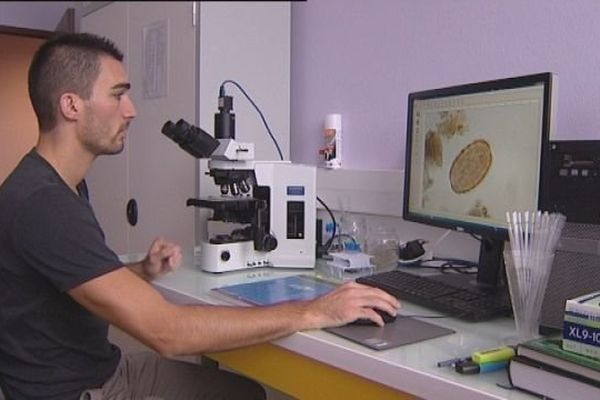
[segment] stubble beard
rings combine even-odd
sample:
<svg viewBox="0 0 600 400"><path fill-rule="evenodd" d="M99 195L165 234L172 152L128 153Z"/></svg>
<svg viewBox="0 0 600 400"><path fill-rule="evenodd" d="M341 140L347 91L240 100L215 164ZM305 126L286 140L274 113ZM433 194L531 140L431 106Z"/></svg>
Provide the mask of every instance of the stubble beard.
<svg viewBox="0 0 600 400"><path fill-rule="evenodd" d="M86 125L83 137L84 138L83 143L86 149L94 155L96 156L105 155L116 155L123 152L125 145L126 133L129 127L129 123L119 127L117 133L111 134L109 126L104 126L95 119L87 124Z"/></svg>

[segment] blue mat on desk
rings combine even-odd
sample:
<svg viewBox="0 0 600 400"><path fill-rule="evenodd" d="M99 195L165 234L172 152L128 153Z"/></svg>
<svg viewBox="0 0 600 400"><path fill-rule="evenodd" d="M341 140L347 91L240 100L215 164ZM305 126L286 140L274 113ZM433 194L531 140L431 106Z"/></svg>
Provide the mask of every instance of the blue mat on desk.
<svg viewBox="0 0 600 400"><path fill-rule="evenodd" d="M375 350L383 350L401 346L455 333L454 330L439 326L434 324L409 317L398 315L397 319L393 322L386 324L382 327L366 325L346 325L341 327L329 328L323 329L326 331Z"/></svg>

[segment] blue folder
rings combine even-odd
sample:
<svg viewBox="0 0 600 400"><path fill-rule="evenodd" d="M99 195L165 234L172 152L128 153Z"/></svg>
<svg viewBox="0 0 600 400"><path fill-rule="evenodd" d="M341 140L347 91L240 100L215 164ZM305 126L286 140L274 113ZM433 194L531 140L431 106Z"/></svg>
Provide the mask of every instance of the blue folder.
<svg viewBox="0 0 600 400"><path fill-rule="evenodd" d="M304 275L295 275L286 277L226 286L213 289L218 292L238 300L251 304L261 306L272 305L289 301L306 300L310 300L321 296L333 290L337 286L333 283L321 280L315 277Z"/></svg>

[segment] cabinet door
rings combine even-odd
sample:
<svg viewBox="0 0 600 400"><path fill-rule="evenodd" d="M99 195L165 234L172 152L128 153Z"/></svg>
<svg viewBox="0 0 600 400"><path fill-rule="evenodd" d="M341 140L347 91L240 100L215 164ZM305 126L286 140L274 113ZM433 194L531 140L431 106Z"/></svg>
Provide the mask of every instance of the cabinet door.
<svg viewBox="0 0 600 400"><path fill-rule="evenodd" d="M132 124L129 153L130 191L131 197L137 200L139 217L137 225L131 229L130 248L133 252L144 251L155 236L162 235L186 248L191 248L194 243L194 209L186 206L186 199L196 197L196 159L184 151L173 141L161 133L162 126L168 120L175 122L181 118L196 125L196 99L198 87L196 67L197 59L196 28L194 24L193 4L189 2L130 2L129 31L130 77L139 117ZM166 87L161 89L161 73L154 71L166 67Z"/></svg>
<svg viewBox="0 0 600 400"><path fill-rule="evenodd" d="M160 132L163 124L168 120L183 118L192 123L196 122L195 114L197 90L196 55L196 27L194 23L193 2L114 2L83 17L81 30L101 34L114 40L124 52L132 88L131 93L139 115L131 124L125 151L119 156L99 157L88 177L88 184L92 193L92 203L106 234L109 245L119 254L145 252L154 237L161 235L188 248L194 244L194 210L185 206L186 198L195 197L197 161ZM129 226L126 220L126 205L129 199L136 199L139 218L135 226Z"/></svg>
<svg viewBox="0 0 600 400"><path fill-rule="evenodd" d="M144 252L154 236L163 235L187 248L194 245L194 221L198 221L198 231L201 235L205 226L206 212L198 219L195 210L184 205L188 197L197 197L200 185L203 196L214 191L212 180L204 180L205 167L200 169L197 161L160 132L165 121L182 118L212 133L220 83L227 79L235 80L246 90L263 112L285 156L289 158L290 72L290 35L291 5L287 2L200 2L200 22L194 26L193 2L113 2L82 17L82 30L104 35L114 40L124 52L132 87L132 95L139 114L131 126L125 151L122 155L99 158L88 176L93 205L106 234L108 243L118 254ZM227 85L227 94L234 95L237 140L255 143L256 159L277 160L278 156L257 112L237 88ZM134 197L138 204L138 224L131 228L126 221L126 203ZM166 66L166 86L162 86L161 75L154 72Z"/></svg>
<svg viewBox="0 0 600 400"><path fill-rule="evenodd" d="M90 195L90 199L96 215L105 233L108 245L118 254L128 253L129 247L129 226L126 219L125 209L129 194L128 154L130 145L128 141L123 152L118 155L97 157L86 178ZM129 6L124 2L113 2L108 5L82 17L80 30L105 36L111 39L124 53L126 66L130 74L128 51L128 20Z"/></svg>

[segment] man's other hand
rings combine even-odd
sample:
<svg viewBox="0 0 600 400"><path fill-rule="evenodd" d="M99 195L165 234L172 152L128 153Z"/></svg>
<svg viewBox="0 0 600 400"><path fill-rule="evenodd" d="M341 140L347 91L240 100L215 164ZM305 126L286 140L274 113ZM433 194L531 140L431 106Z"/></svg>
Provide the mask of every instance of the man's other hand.
<svg viewBox="0 0 600 400"><path fill-rule="evenodd" d="M141 271L140 270L141 276L147 280L151 280L157 278L177 269L181 263L182 257L180 246L168 241L161 236L153 241L146 256L140 263Z"/></svg>

